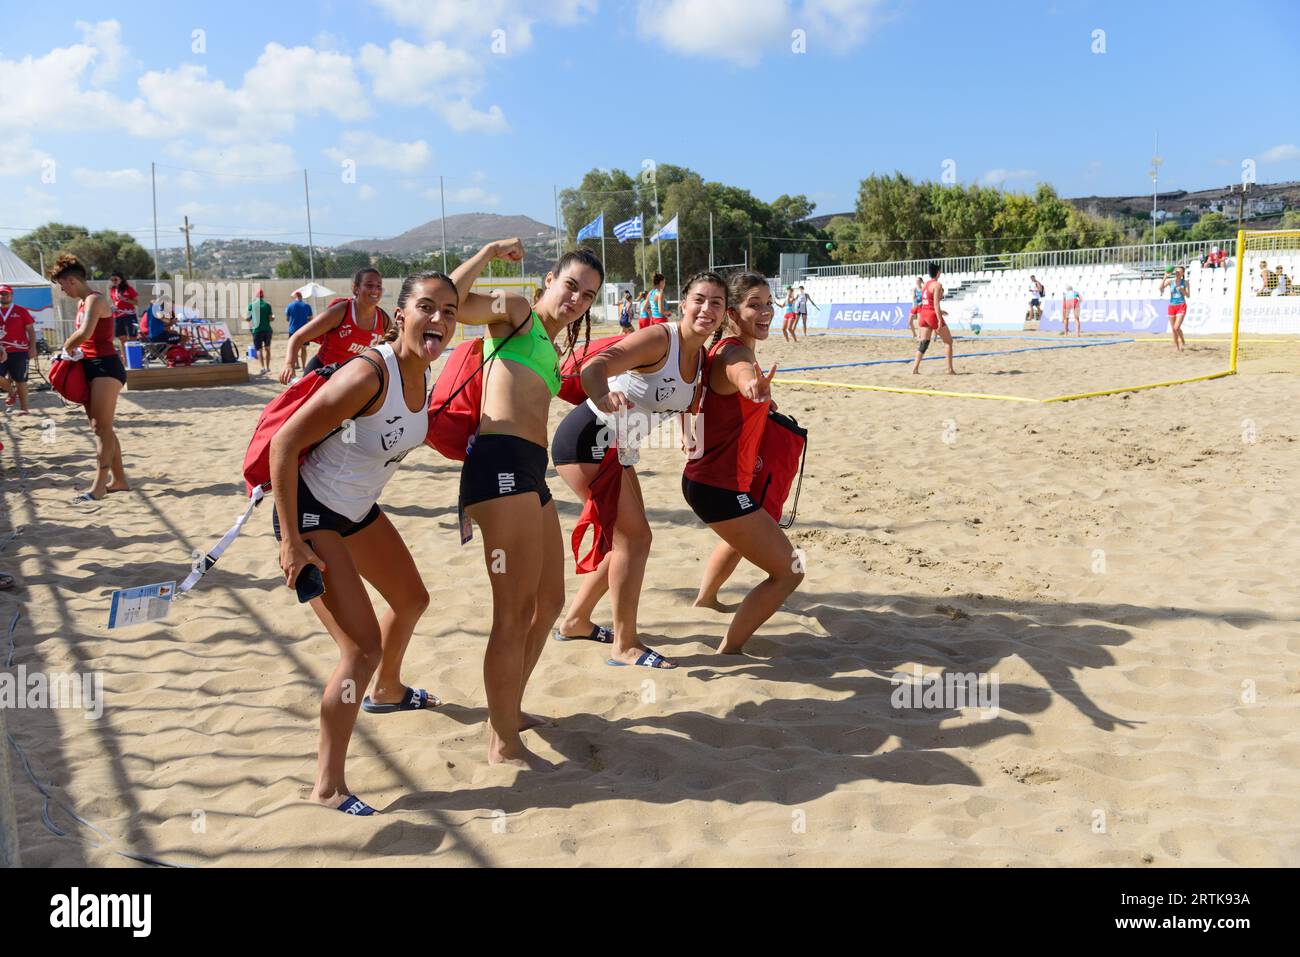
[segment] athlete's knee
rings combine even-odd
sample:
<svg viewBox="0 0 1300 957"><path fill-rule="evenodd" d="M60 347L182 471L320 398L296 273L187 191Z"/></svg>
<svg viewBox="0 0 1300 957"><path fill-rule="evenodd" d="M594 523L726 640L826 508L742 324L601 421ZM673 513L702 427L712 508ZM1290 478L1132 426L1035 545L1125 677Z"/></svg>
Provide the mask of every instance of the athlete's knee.
<svg viewBox="0 0 1300 957"><path fill-rule="evenodd" d="M653 541L653 533L648 523L640 522L621 530L621 536L630 553L641 555L649 555Z"/></svg>
<svg viewBox="0 0 1300 957"><path fill-rule="evenodd" d="M923 338L918 343L917 349L919 354L924 355L927 351L931 343L930 338Z"/></svg>

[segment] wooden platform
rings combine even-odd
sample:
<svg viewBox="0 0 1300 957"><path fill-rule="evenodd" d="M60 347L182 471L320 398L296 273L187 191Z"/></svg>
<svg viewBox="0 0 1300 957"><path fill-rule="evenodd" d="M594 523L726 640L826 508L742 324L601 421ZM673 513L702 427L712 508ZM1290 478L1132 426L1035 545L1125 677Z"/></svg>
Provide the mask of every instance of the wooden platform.
<svg viewBox="0 0 1300 957"><path fill-rule="evenodd" d="M220 364L214 363L202 363L191 366L170 368L163 367L127 370L127 389L131 391L218 386L246 383L249 379L247 363L242 362Z"/></svg>

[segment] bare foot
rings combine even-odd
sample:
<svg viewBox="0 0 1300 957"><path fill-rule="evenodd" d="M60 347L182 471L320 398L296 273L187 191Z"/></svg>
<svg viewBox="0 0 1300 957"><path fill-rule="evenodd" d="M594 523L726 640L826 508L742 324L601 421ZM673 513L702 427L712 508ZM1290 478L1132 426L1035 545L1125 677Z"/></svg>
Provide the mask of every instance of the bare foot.
<svg viewBox="0 0 1300 957"><path fill-rule="evenodd" d="M557 770L555 765L535 754L518 741L508 744L502 741L493 734L489 743L488 758L490 765L506 765L532 771L547 772Z"/></svg>
<svg viewBox="0 0 1300 957"><path fill-rule="evenodd" d="M106 487L106 492L110 493L130 491L131 487L127 484L111 484Z"/></svg>
<svg viewBox="0 0 1300 957"><path fill-rule="evenodd" d="M715 595L712 599L706 599L702 596L697 596L692 603L692 607L706 608L721 612L729 611L728 607L721 603Z"/></svg>
<svg viewBox="0 0 1300 957"><path fill-rule="evenodd" d="M521 712L521 721L520 730L521 732L547 724L548 720L539 716Z"/></svg>
<svg viewBox="0 0 1300 957"><path fill-rule="evenodd" d="M717 649L717 653L721 654L734 655L743 654L743 645L730 646L726 640L724 639Z"/></svg>

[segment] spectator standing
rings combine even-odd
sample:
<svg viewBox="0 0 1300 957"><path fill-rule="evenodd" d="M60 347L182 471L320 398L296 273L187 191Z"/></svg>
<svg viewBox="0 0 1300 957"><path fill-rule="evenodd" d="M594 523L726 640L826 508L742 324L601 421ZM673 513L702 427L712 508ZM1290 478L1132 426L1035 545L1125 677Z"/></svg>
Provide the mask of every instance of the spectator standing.
<svg viewBox="0 0 1300 957"><path fill-rule="evenodd" d="M6 409L12 408L17 400L20 416L29 414L27 381L29 354L34 342L33 334L35 319L26 308L14 303L12 286L0 284L0 383L7 392Z"/></svg>
<svg viewBox="0 0 1300 957"><path fill-rule="evenodd" d="M286 317L290 336L309 322L313 315L312 307L302 299L301 291L293 293L293 298L286 308ZM306 347L304 343L291 358L296 373L299 366L306 366Z"/></svg>
<svg viewBox="0 0 1300 957"><path fill-rule="evenodd" d="M119 345L119 352L124 355L126 341L137 337L138 333L137 308L138 304L138 294L121 272L113 272L110 276L109 297L113 307L114 335Z"/></svg>
<svg viewBox="0 0 1300 957"><path fill-rule="evenodd" d="M1031 273L1029 290L1030 296L1030 318L1034 321L1039 321L1042 315L1041 300L1045 293L1045 289L1042 283Z"/></svg>
<svg viewBox="0 0 1300 957"><path fill-rule="evenodd" d="M620 328L626 333L632 331L632 322L634 307L631 291L625 290L620 304L619 319Z"/></svg>
<svg viewBox="0 0 1300 957"><path fill-rule="evenodd" d="M1288 294L1289 279L1284 272L1281 264L1279 263L1274 272L1272 279L1272 295L1277 296L1283 296Z"/></svg>
<svg viewBox="0 0 1300 957"><path fill-rule="evenodd" d="M273 311L271 305L265 300L263 291L260 287L256 292L256 297L248 306L249 321L253 332L253 342L261 367L260 374L268 374L270 370Z"/></svg>
<svg viewBox="0 0 1300 957"><path fill-rule="evenodd" d="M1062 318L1063 326L1060 335L1068 335L1071 314L1072 312L1075 322L1076 336L1081 336L1081 322L1080 318L1081 304L1081 295L1072 285L1068 285L1063 297L1062 312Z"/></svg>
<svg viewBox="0 0 1300 957"><path fill-rule="evenodd" d="M808 306L810 302L815 306L817 305L805 291L805 287L800 285L795 300L797 319L802 321L803 330L806 338L807 336L807 328Z"/></svg>

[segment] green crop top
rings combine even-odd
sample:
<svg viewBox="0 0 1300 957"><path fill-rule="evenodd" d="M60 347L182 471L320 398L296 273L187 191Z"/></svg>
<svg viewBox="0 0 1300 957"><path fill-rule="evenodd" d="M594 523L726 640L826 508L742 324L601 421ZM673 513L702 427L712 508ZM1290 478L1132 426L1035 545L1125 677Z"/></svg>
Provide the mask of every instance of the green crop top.
<svg viewBox="0 0 1300 957"><path fill-rule="evenodd" d="M561 385L559 362L555 348L540 319L534 310L530 315L531 324L529 331L515 334L507 340L485 336L484 362L500 354L500 358L521 364L537 373L546 384L553 397L559 393Z"/></svg>

